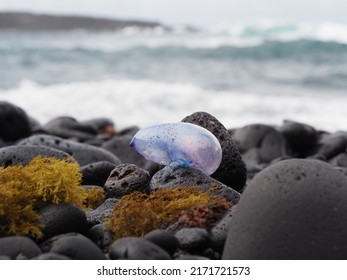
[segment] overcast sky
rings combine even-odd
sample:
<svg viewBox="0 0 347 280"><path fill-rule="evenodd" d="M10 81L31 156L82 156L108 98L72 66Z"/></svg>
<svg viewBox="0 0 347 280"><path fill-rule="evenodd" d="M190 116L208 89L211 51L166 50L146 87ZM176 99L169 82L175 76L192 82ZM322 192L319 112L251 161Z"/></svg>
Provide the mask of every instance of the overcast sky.
<svg viewBox="0 0 347 280"><path fill-rule="evenodd" d="M233 22L243 20L269 19L290 21L294 22L301 21L328 21L347 22L347 0L0 0L0 10L17 10L61 14L75 14L82 15L103 16L128 19L145 19L158 21L169 24L191 24L201 26L212 25L225 22Z"/></svg>

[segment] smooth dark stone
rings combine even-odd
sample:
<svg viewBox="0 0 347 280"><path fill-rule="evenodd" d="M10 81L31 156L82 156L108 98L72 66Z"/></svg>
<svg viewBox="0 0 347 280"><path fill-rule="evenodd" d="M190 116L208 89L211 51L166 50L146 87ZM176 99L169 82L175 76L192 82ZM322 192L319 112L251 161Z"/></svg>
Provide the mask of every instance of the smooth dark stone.
<svg viewBox="0 0 347 280"><path fill-rule="evenodd" d="M149 191L149 184L151 179L148 172L133 164L124 163L117 166L111 173L104 185L105 194L108 198L112 197L119 198L134 191L138 191L146 193L150 192Z"/></svg>
<svg viewBox="0 0 347 280"><path fill-rule="evenodd" d="M179 244L177 239L174 235L170 233L165 230L158 229L150 232L144 236L144 238L157 245L163 249L167 252L172 256L177 249Z"/></svg>
<svg viewBox="0 0 347 280"><path fill-rule="evenodd" d="M94 146L100 147L106 142L110 140L113 136L108 134L99 134L94 137L94 138L83 142L83 143L88 144Z"/></svg>
<svg viewBox="0 0 347 280"><path fill-rule="evenodd" d="M15 105L5 101L0 101L0 138L5 141L15 141L29 136L32 132L29 118L23 109Z"/></svg>
<svg viewBox="0 0 347 280"><path fill-rule="evenodd" d="M106 229L106 224L104 223L102 224L98 224L94 226L90 229L89 230L87 234L88 238L90 238L98 247L103 248L104 248L111 244L113 240L113 236L112 232Z"/></svg>
<svg viewBox="0 0 347 280"><path fill-rule="evenodd" d="M72 259L64 255L51 252L48 253L44 253L35 257L36 258L32 258L32 260L70 260Z"/></svg>
<svg viewBox="0 0 347 280"><path fill-rule="evenodd" d="M301 123L287 120L288 121L284 121L283 125L278 128L279 132L284 136L286 143L287 153L293 157L297 157L302 158L306 157L312 154L316 148L318 140L318 132L312 127L306 124Z"/></svg>
<svg viewBox="0 0 347 280"><path fill-rule="evenodd" d="M32 132L36 131L40 129L41 129L41 125L39 121L34 118L30 116L29 117L29 122Z"/></svg>
<svg viewBox="0 0 347 280"><path fill-rule="evenodd" d="M81 121L80 124L87 127L92 127L97 133L98 134L113 134L116 132L114 123L111 119L107 118L95 118L84 121Z"/></svg>
<svg viewBox="0 0 347 280"><path fill-rule="evenodd" d="M113 210L119 200L115 198L108 198L110 199L106 199L104 203L97 208L86 213L88 222L89 224L94 225L101 223L106 219L110 217L111 217Z"/></svg>
<svg viewBox="0 0 347 280"><path fill-rule="evenodd" d="M227 237L228 229L229 224L232 218L234 212L237 207L237 205L233 207L232 207L218 223L218 224L213 227L210 232L211 237L212 241L212 245L215 250L219 252L222 252L224 247L225 242Z"/></svg>
<svg viewBox="0 0 347 280"><path fill-rule="evenodd" d="M85 124L79 122L75 119L67 116L58 117L53 119L41 127L51 135L53 135L64 138L75 138L81 141L85 141L94 138L97 132L93 126Z"/></svg>
<svg viewBox="0 0 347 280"><path fill-rule="evenodd" d="M262 124L251 124L235 130L234 131L232 136L238 147L242 155L251 149L255 149L257 152L257 159L259 163L265 162L269 162L276 158L283 156L285 151L285 145L283 137L276 129L270 126Z"/></svg>
<svg viewBox="0 0 347 280"><path fill-rule="evenodd" d="M122 259L143 260L167 260L171 259L170 255L166 251L155 244L143 238L133 237L126 237L120 239L116 241L110 246L109 253L109 257L112 259Z"/></svg>
<svg viewBox="0 0 347 280"><path fill-rule="evenodd" d="M9 258L14 259L30 259L42 253L38 245L31 239L27 237L23 236L10 236L8 237L4 237L0 238L0 255L8 256Z"/></svg>
<svg viewBox="0 0 347 280"><path fill-rule="evenodd" d="M81 234L80 233L72 232L68 232L70 233L65 233L56 235L47 239L42 242L39 243L40 249L41 247L42 252L47 253L51 250L52 247L54 242L55 242L59 239L67 237L76 236L81 236Z"/></svg>
<svg viewBox="0 0 347 280"><path fill-rule="evenodd" d="M333 166L342 167L347 167L347 152L343 152L345 153L342 153L336 156L329 161L329 163L333 165Z"/></svg>
<svg viewBox="0 0 347 280"><path fill-rule="evenodd" d="M72 232L85 233L87 229L87 220L86 215L83 210L72 204L68 204L51 204L46 206L41 209L39 213L40 217L40 221L44 226L43 232L44 234L44 239L47 239L53 236L64 233Z"/></svg>
<svg viewBox="0 0 347 280"><path fill-rule="evenodd" d="M198 125L208 130L216 136L220 143L222 148L222 159L221 163L219 167L211 176L212 177L228 186L229 186L238 191L242 189L245 184L247 176L246 175L246 166L242 158L237 146L232 139L229 132L216 118L209 114L204 112L196 112L191 115L184 118L181 122L186 122Z"/></svg>
<svg viewBox="0 0 347 280"><path fill-rule="evenodd" d="M335 135L333 134L324 136L319 142L319 148L317 152L317 154L323 155L327 161L334 157L341 153L345 152L347 148L347 135L343 135L343 134L338 133Z"/></svg>
<svg viewBox="0 0 347 280"><path fill-rule="evenodd" d="M209 260L209 258L199 255L193 255L185 253L181 253L183 254L178 254L175 258L175 260Z"/></svg>
<svg viewBox="0 0 347 280"><path fill-rule="evenodd" d="M91 163L87 165L81 167L82 177L82 185L92 185L103 186L105 183L111 172L116 166L116 165L107 161L101 161L99 162Z"/></svg>
<svg viewBox="0 0 347 280"><path fill-rule="evenodd" d="M117 165L121 163L119 159L116 156L104 149L90 145L76 142L77 141L67 140L59 137L48 135L40 134L42 135L34 135L19 142L18 145L33 145L37 145L44 146L60 150L70 155L82 166L92 163L103 161L107 161L115 165Z"/></svg>
<svg viewBox="0 0 347 280"><path fill-rule="evenodd" d="M211 238L209 234L205 229L199 228L183 228L181 229L175 233L175 237L176 237L179 243L179 248L190 253L194 254L198 254L204 252L211 244Z"/></svg>
<svg viewBox="0 0 347 280"><path fill-rule="evenodd" d="M198 186L200 191L205 192L211 189L211 194L221 197L225 198L230 201L234 204L237 204L241 194L231 188L193 168L187 168L179 167L173 171L167 179L164 178L164 169L162 169L153 176L150 184L151 192L161 188L172 188L181 187ZM220 188L213 188L217 186Z"/></svg>
<svg viewBox="0 0 347 280"><path fill-rule="evenodd" d="M52 245L51 252L63 255L75 260L105 260L106 258L104 254L97 245L92 242L91 240L86 237L81 235L82 236L69 236L61 238L55 241Z"/></svg>
<svg viewBox="0 0 347 280"><path fill-rule="evenodd" d="M291 159L274 164L257 174L243 193L231 220L223 254L224 259L333 259L347 259L347 252L346 234L347 230L347 178L336 169L321 161L302 159Z"/></svg>
<svg viewBox="0 0 347 280"><path fill-rule="evenodd" d="M16 146L10 146L4 147L0 149L0 166L5 166L5 167L14 165L18 165L20 164L25 165L29 163L32 159L38 156L47 157L53 157L57 159L70 159L71 161L75 161L68 154L59 150L47 147L39 146L20 146L14 145Z"/></svg>
<svg viewBox="0 0 347 280"><path fill-rule="evenodd" d="M135 164L136 165L140 167L145 169L150 166L151 162L146 159L141 155L137 152L129 145L133 136L132 135L128 135L120 136L117 135L106 142L102 145L102 147L118 157L122 162Z"/></svg>

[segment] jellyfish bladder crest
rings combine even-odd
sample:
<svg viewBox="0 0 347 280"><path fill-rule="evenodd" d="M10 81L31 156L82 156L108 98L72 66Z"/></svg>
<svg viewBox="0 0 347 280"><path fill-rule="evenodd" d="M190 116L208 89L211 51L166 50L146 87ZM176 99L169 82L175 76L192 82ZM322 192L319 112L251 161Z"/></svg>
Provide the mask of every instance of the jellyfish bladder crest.
<svg viewBox="0 0 347 280"><path fill-rule="evenodd" d="M150 126L142 129L137 132L131 141L130 144L135 150L147 159L163 165L167 166L164 173L167 178L172 171L179 167L191 167L197 169L206 174L210 175L216 171L220 164L222 157L222 150L218 139L209 131L197 125L181 122L183 123L172 123Z"/></svg>

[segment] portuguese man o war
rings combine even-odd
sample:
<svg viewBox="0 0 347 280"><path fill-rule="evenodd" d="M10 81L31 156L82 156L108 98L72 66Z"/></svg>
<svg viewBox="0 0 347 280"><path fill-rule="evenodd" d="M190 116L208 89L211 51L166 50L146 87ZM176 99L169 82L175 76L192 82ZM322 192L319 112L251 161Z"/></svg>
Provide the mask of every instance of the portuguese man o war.
<svg viewBox="0 0 347 280"><path fill-rule="evenodd" d="M130 142L130 146L147 159L166 166L164 173L165 180L169 177L170 173L178 167L190 167L199 170L207 175L210 175L215 172L221 163L222 155L221 145L215 136L209 131L197 125L181 122L179 123L172 123L155 125L144 128L138 131Z"/></svg>

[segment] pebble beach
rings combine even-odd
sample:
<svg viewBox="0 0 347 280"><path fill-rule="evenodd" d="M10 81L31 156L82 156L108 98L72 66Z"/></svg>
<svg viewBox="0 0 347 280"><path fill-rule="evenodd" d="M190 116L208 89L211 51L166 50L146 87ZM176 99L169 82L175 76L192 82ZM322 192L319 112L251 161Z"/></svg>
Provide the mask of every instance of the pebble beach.
<svg viewBox="0 0 347 280"><path fill-rule="evenodd" d="M209 176L191 167L178 167L166 178L164 166L146 159L128 144L141 127L135 125L118 128L111 119L105 117L82 120L69 116L61 116L42 123L33 118L30 112L13 103L0 101L0 259L61 259L96 260L119 259L185 259L194 260L247 259L347 259L347 246L345 240L347 229L347 132L342 130L332 132L290 119L277 126L264 123L253 123L238 127L227 127L209 112L196 111L176 121L197 125L211 132L219 141L222 151L222 160L217 170Z"/></svg>

